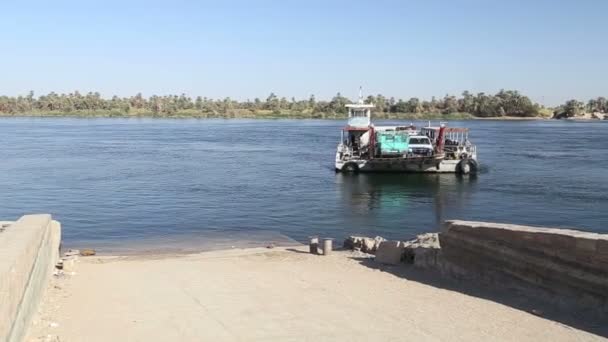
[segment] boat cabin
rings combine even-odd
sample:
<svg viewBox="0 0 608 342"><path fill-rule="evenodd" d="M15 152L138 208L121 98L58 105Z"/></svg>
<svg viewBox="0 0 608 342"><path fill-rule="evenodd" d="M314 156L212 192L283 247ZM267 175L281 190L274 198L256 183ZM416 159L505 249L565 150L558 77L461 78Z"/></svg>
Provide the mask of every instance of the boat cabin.
<svg viewBox="0 0 608 342"><path fill-rule="evenodd" d="M364 104L361 99L358 104L347 104L346 106L348 109L348 126L362 128L360 127L366 128L370 126L371 122L371 110L375 106L372 104Z"/></svg>

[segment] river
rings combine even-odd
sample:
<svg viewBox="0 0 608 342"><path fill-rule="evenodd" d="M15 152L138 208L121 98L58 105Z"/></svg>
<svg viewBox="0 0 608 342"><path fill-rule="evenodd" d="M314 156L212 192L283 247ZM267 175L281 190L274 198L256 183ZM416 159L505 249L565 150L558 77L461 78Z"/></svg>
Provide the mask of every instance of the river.
<svg viewBox="0 0 608 342"><path fill-rule="evenodd" d="M293 240L304 241L312 235L341 239L350 234L377 235L398 239L410 238L418 233L438 230L443 219L480 220L561 227L608 233L608 122L526 121L474 121L450 122L450 126L471 127L470 139L477 145L481 171L477 176L398 174L337 175L333 169L334 152L344 121L288 120L190 120L152 119L1 118L0 126L0 219L13 220L26 213L49 212L62 223L64 247L91 247L107 250L168 247L181 245L196 249L233 245L243 246Z"/></svg>

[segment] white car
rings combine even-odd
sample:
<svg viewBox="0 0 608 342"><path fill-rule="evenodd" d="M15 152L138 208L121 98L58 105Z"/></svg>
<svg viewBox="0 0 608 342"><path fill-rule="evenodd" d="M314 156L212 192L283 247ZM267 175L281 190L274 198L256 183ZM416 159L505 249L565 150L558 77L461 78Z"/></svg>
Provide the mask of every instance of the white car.
<svg viewBox="0 0 608 342"><path fill-rule="evenodd" d="M434 148L430 140L427 136L413 135L408 138L408 155L425 156L432 156Z"/></svg>

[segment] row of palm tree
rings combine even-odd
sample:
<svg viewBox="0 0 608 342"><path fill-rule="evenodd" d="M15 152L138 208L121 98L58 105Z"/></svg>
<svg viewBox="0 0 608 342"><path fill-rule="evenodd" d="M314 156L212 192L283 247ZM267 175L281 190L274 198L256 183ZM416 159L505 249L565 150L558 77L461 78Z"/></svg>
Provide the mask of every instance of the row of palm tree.
<svg viewBox="0 0 608 342"><path fill-rule="evenodd" d="M280 97L273 93L263 100L256 98L252 100L238 101L228 97L223 99L212 99L200 96L193 98L185 94L145 97L140 93L130 97L103 97L97 91L84 94L76 91L68 94L58 94L54 92L36 97L32 91L27 96L0 96L0 115L54 115L151 116L233 117L283 116L308 117L343 117L347 114L345 104L353 102L339 93L330 100L317 100L313 94L306 99ZM500 117L504 116L527 117L546 115L547 111L542 105L535 103L528 97L515 90L501 90L495 94L463 92L459 97L451 95L425 100L413 97L406 100L387 97L380 94L368 96L365 102L375 104L375 113L381 116L389 117L400 113L445 115L463 112L476 117ZM566 113L562 116L573 116L585 111L608 112L608 103L604 97L591 100L585 105L578 101L572 100L557 108L555 112Z"/></svg>

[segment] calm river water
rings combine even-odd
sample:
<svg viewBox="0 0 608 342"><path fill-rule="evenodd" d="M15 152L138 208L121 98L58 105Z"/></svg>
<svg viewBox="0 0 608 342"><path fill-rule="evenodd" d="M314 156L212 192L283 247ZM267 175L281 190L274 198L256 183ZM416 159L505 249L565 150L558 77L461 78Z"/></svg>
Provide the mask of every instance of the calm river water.
<svg viewBox="0 0 608 342"><path fill-rule="evenodd" d="M333 161L342 121L182 120L142 119L2 118L0 124L0 219L11 220L27 213L48 212L63 224L63 244L69 247L95 247L105 250L127 248L153 248L181 245L200 249L234 244L249 245L290 238L301 241L314 234L341 239L350 234L380 235L388 238L405 239L421 232L438 230L442 219L466 219L578 228L591 231L608 232L608 122L520 121L481 121L451 122L450 126L466 126L472 129L470 138L478 147L481 172L477 177L461 177L454 175L343 175L334 173Z"/></svg>

